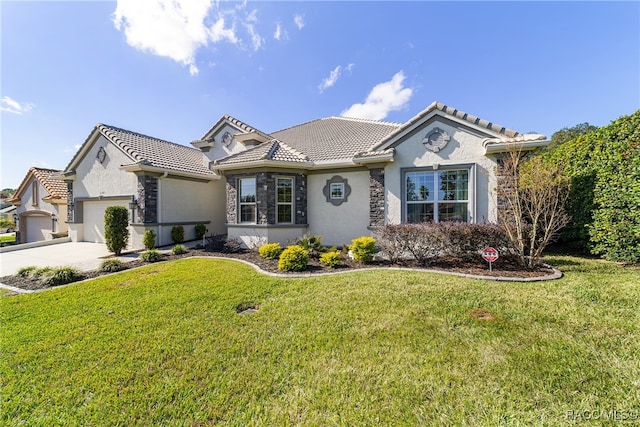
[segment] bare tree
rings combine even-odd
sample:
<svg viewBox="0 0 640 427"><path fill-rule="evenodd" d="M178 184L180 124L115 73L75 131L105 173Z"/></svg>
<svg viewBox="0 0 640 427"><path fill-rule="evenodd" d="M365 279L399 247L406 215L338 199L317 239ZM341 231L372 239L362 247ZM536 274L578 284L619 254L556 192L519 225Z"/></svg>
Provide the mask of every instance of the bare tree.
<svg viewBox="0 0 640 427"><path fill-rule="evenodd" d="M516 249L521 262L525 266L531 268L539 262L543 251L558 235L559 231L569 222L570 218L565 209L569 193L570 181L559 166L545 164L541 157L532 157L514 145L506 154L501 162L498 175L498 194L499 206L498 213L500 221Z"/></svg>

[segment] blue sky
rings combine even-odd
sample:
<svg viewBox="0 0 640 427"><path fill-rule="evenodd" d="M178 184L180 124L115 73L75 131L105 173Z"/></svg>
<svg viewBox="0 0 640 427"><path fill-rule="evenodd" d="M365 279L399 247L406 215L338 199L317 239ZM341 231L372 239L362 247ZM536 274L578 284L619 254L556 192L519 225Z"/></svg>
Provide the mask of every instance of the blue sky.
<svg viewBox="0 0 640 427"><path fill-rule="evenodd" d="M586 122L600 126L640 108L640 3L634 2L233 2L200 0L132 0L115 2L31 1L0 1L1 26L1 188L17 187L30 166L63 169L98 121L183 144L200 137L224 114L229 114L267 133L324 116L348 115L403 123L436 100L518 131L544 133L549 137L560 128Z"/></svg>

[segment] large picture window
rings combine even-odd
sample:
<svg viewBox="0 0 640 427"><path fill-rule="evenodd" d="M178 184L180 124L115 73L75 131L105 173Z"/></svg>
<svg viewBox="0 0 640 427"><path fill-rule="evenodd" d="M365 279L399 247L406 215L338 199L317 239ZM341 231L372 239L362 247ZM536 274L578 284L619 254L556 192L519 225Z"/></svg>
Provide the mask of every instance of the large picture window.
<svg viewBox="0 0 640 427"><path fill-rule="evenodd" d="M255 176L250 178L241 178L238 180L239 198L238 196L239 204L239 217L241 223L256 223L256 180Z"/></svg>
<svg viewBox="0 0 640 427"><path fill-rule="evenodd" d="M415 223L433 221L455 221L468 222L470 213L469 200L470 173L469 169L447 169L445 170L413 171L405 173L405 214L406 222Z"/></svg>
<svg viewBox="0 0 640 427"><path fill-rule="evenodd" d="M277 205L276 210L276 217L277 223L293 223L293 178L276 178L276 184L277 189L276 200Z"/></svg>

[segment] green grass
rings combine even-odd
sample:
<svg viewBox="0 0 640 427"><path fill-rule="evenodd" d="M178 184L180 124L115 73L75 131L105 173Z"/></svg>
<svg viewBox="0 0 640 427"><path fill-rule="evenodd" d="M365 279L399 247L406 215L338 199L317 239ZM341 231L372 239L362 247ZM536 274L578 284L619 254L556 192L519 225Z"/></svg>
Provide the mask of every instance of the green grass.
<svg viewBox="0 0 640 427"><path fill-rule="evenodd" d="M566 256L548 259L567 273L563 279L549 282L519 283L482 281L429 273L390 271L373 271L304 279L271 278L233 261L190 259L161 263L42 293L0 299L1 352L0 357L0 425L204 425L216 423L243 425L551 425L567 424L567 410L638 411L640 407L640 270ZM478 308L491 312L496 320L477 320L469 313ZM259 305L257 314L236 315L236 306Z"/></svg>
<svg viewBox="0 0 640 427"><path fill-rule="evenodd" d="M0 243L3 244L12 244L16 242L16 237L15 233L11 235L8 235L0 236Z"/></svg>

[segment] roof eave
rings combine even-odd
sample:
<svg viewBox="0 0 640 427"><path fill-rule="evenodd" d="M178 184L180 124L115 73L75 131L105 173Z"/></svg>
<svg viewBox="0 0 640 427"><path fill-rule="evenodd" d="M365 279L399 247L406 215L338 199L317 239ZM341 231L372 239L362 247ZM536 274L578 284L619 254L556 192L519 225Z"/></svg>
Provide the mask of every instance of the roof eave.
<svg viewBox="0 0 640 427"><path fill-rule="evenodd" d="M234 170L249 169L263 167L281 167L295 169L309 169L313 166L313 162L295 162L277 161L265 159L259 159L261 160L223 164L218 164L212 163L210 168L214 171L223 171Z"/></svg>
<svg viewBox="0 0 640 427"><path fill-rule="evenodd" d="M513 150L526 151L530 151L548 146L550 141L545 138L544 140L518 141L494 141L488 140L483 143L485 150L485 155L490 154L495 154L508 152Z"/></svg>
<svg viewBox="0 0 640 427"><path fill-rule="evenodd" d="M217 180L221 178L219 175L213 174L203 174L192 172L183 171L172 169L158 167L150 165L140 162L134 163L120 166L120 169L129 172L149 172L177 176L200 179L213 180Z"/></svg>

